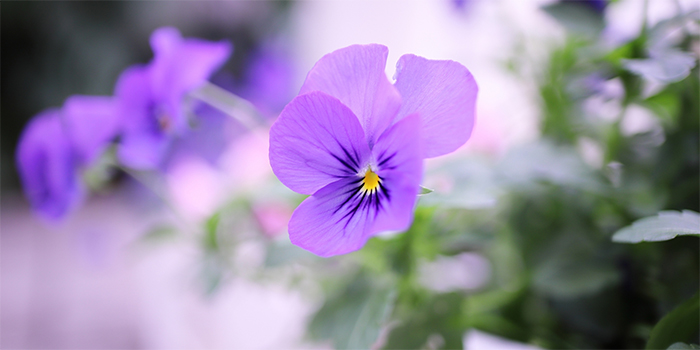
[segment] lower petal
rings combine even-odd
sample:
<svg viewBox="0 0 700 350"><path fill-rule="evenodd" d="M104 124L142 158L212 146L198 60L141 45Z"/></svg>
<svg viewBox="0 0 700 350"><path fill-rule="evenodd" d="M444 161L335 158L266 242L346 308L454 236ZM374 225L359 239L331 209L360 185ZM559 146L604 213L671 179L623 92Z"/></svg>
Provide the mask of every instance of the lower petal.
<svg viewBox="0 0 700 350"><path fill-rule="evenodd" d="M44 218L53 221L58 221L67 215L81 200L84 191L79 181L71 146L61 124L59 110L50 110L40 114L31 121L23 132L19 142L16 157L18 170L25 193L34 211Z"/></svg>
<svg viewBox="0 0 700 350"><path fill-rule="evenodd" d="M324 187L305 200L295 211L289 223L289 235L293 243L318 255L325 257L347 253L360 249L371 236L382 231L407 229L411 224L422 173L422 161L419 136L420 120L417 115L412 115L397 123L380 136L373 151L376 159L370 166L380 177L379 185L373 184L374 191L363 191L363 176L351 176L332 183Z"/></svg>
<svg viewBox="0 0 700 350"><path fill-rule="evenodd" d="M319 256L326 257L348 253L360 249L371 235L370 231L377 209L373 206L368 206L357 198L348 198L355 195L357 184L353 183L353 179L342 179L326 186L302 202L294 212L289 223L289 233L291 242Z"/></svg>

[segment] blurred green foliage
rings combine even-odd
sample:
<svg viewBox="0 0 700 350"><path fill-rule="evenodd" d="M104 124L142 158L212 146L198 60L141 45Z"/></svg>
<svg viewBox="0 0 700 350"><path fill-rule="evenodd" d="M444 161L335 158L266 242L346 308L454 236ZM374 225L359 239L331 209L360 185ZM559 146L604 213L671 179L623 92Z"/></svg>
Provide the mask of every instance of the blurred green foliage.
<svg viewBox="0 0 700 350"><path fill-rule="evenodd" d="M333 340L336 348L461 349L464 333L472 328L544 348L572 349L589 348L693 348L699 341L698 287L700 283L700 255L695 218L700 207L700 137L698 59L687 52L698 43L698 33L686 30L688 22L698 23L698 14L685 14L640 31L640 36L617 47L605 47L598 38L603 20L568 22L569 34L563 44L553 49L539 77L542 140L513 149L498 161L474 157L446 163L433 172L448 175L456 184L449 193L433 192L421 196L412 227L407 232L386 238L372 238L361 251L337 259L348 261L346 277L355 281L331 294L311 321L311 338ZM490 281L476 288L437 292L421 282L420 266L441 256L456 256L466 252L479 253L491 263ZM663 242L624 244L612 242L612 234L643 218L664 210L684 210L685 224L679 221L681 212L667 218L667 226L684 226L690 234ZM376 304L371 321L375 326L383 309L392 311L381 327L384 333L374 342L350 343L347 338L365 307L381 299L392 305ZM654 116L651 127L640 131L625 128L636 109ZM546 11L564 22L574 14L567 4L581 7L579 3L564 3L548 7ZM596 99L618 106L613 116L604 117L589 102ZM583 138L600 149L602 159L590 162L581 146ZM666 65L675 54L683 56L681 70L648 68L643 65ZM682 39L672 42L662 34L672 28L682 31ZM397 297L386 298L387 281L393 283ZM605 85L613 82L622 87L619 93L607 91ZM322 264L312 263L313 268L323 269ZM585 16L601 16L588 10Z"/></svg>

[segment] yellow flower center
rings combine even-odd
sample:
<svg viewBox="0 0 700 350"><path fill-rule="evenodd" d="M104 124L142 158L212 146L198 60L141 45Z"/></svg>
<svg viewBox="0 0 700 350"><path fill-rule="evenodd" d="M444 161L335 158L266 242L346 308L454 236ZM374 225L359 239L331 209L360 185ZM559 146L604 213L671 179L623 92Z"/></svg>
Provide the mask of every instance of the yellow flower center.
<svg viewBox="0 0 700 350"><path fill-rule="evenodd" d="M365 174L363 181L363 185L362 190L365 191L373 191L377 189L379 185L380 181L380 179L378 175L370 169L368 169Z"/></svg>

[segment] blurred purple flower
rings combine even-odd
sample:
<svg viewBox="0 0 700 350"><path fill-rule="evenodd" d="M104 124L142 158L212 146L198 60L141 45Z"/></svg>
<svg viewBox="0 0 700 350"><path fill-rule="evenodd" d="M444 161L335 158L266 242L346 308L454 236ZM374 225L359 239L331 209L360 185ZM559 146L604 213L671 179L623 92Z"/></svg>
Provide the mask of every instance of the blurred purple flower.
<svg viewBox="0 0 700 350"><path fill-rule="evenodd" d="M249 101L266 117L275 117L293 97L295 92L295 87L293 87L294 67L290 59L284 53L281 49L277 48L270 44L265 44L250 55L242 84L235 91L238 95Z"/></svg>
<svg viewBox="0 0 700 350"><path fill-rule="evenodd" d="M16 158L18 169L25 193L34 211L48 220L55 221L60 219L76 206L83 194L83 189L79 179L79 168L89 166L105 149L116 136L118 129L117 120L115 112L116 104L112 97L85 96L75 95L66 100L62 109L48 109L32 119L20 137Z"/></svg>
<svg viewBox="0 0 700 350"><path fill-rule="evenodd" d="M113 97L91 96L75 95L68 98L65 102L61 113L63 122L69 141L73 148L79 163L84 165L92 163L106 148L119 132L119 122L117 111L117 102Z"/></svg>
<svg viewBox="0 0 700 350"><path fill-rule="evenodd" d="M184 133L188 127L187 112L184 106L184 98L186 93L205 83L212 73L222 65L231 54L232 47L227 41L211 42L198 39L183 39L177 29L167 27L156 30L151 37L151 46L154 52L154 59L147 65L132 66L122 73L116 86L116 94L120 103L119 112L122 119L122 136L118 154L122 163L132 168L145 169L155 168L159 166L173 136Z"/></svg>
<svg viewBox="0 0 700 350"><path fill-rule="evenodd" d="M56 221L62 218L79 202L83 192L77 172L77 158L67 134L62 124L61 111L57 109L51 109L43 112L33 118L25 128L20 138L17 150L16 158L18 170L25 193L34 211L42 217L51 221Z"/></svg>
<svg viewBox="0 0 700 350"><path fill-rule="evenodd" d="M599 14L603 14L608 4L608 0L585 0L581 1L582 4L587 6Z"/></svg>
<svg viewBox="0 0 700 350"><path fill-rule="evenodd" d="M279 180L295 192L311 195L295 211L289 223L289 234L292 242L320 256L329 256L347 253L361 248L370 236L382 231L407 229L411 223L422 174L422 159L452 152L466 142L472 132L477 85L468 70L457 62L428 60L414 55L403 55L397 64L396 85L391 85L384 72L388 50L383 45L353 45L322 57L308 75L299 95L287 105L270 131L270 163Z"/></svg>

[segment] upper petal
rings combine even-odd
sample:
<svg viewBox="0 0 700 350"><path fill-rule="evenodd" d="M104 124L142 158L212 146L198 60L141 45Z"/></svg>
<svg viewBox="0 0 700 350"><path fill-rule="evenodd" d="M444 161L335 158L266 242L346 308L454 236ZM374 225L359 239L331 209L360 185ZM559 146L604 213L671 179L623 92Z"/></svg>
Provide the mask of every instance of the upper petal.
<svg viewBox="0 0 700 350"><path fill-rule="evenodd" d="M471 73L462 65L453 61L446 61L430 60L410 54L401 57L397 64L396 81L395 85L401 94L403 101L397 120L413 113L419 113L422 121L421 133L424 156L428 158L447 154L457 149L469 139L473 128L475 116L475 106L478 87Z"/></svg>
<svg viewBox="0 0 700 350"><path fill-rule="evenodd" d="M231 44L225 41L214 42L193 38L183 39L176 28L166 27L155 30L151 37L151 45L154 52L154 58L151 64L151 81L154 95L158 102L164 104L165 112L172 118L176 128L182 128L186 126L186 119L182 107L182 99L185 93L205 83L209 78L228 58L233 50Z"/></svg>
<svg viewBox="0 0 700 350"><path fill-rule="evenodd" d="M321 92L313 92L308 94L298 96L287 105L271 128L270 133L270 164L276 176L289 188L299 193L310 194L339 179L356 174L369 158L369 149L362 129L357 119L350 109L342 104L338 99Z"/></svg>
<svg viewBox="0 0 700 350"><path fill-rule="evenodd" d="M368 45L355 45L340 49L326 55L319 60L308 74L300 92L302 94L314 91L321 91L337 98L344 104L349 107L358 118L365 132L368 144L372 147L380 134L392 123L401 104L401 97L396 89L389 81L385 73L385 68L388 50L385 46L374 44Z"/></svg>
<svg viewBox="0 0 700 350"><path fill-rule="evenodd" d="M135 65L124 70L118 80L115 89L115 94L118 100L118 124L122 132L127 133L134 131L152 128L157 126L157 121L153 112L154 98L150 84L150 71L148 66Z"/></svg>
<svg viewBox="0 0 700 350"><path fill-rule="evenodd" d="M21 135L16 154L17 167L25 193L34 211L45 218L54 221L63 218L80 200L82 192L75 166L75 161L71 146L65 133L60 118L60 110L49 110L43 112L34 118L26 127Z"/></svg>
<svg viewBox="0 0 700 350"><path fill-rule="evenodd" d="M154 113L154 99L149 81L150 69L146 66L133 66L124 71L117 82L116 93L118 100L118 115L121 132L121 137L117 152L120 162L129 167L139 169L153 169L160 165L168 144L168 137L163 131Z"/></svg>
<svg viewBox="0 0 700 350"><path fill-rule="evenodd" d="M118 130L118 123L117 104L115 99L111 97L85 96L77 95L69 98L65 102L62 110L63 120L65 124L67 133L74 148L82 164L87 164L95 160L105 149L111 140L116 137Z"/></svg>

